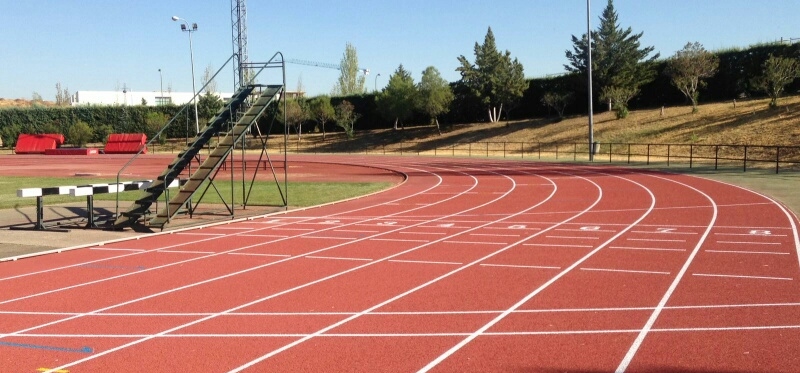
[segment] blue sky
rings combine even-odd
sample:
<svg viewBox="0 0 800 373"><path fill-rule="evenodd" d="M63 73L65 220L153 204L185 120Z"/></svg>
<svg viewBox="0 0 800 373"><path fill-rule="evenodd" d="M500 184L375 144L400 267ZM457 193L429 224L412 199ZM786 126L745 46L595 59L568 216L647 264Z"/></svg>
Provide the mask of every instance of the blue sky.
<svg viewBox="0 0 800 373"><path fill-rule="evenodd" d="M447 80L457 81L457 56L464 55L473 60L474 42L482 42L488 27L492 27L499 49L508 51L522 63L529 78L564 72L564 51L571 48L571 36L586 32L586 0L484 0L327 1L307 0L287 1L250 0L247 4L248 48L251 61L264 61L278 51L290 58L338 64L348 41L357 48L360 65L371 70L366 82L369 89L383 87L399 64L411 71L416 82L426 66L435 66ZM188 37L170 17L176 15L198 24L199 29L193 36L197 83L207 67L219 68L232 53L230 0L0 0L0 98L30 98L35 91L46 100L54 100L57 81L70 90L112 90L159 91L161 81L158 69L162 69L164 90L170 85L174 91L192 91ZM800 37L797 19L800 12L799 0L614 0L621 25L643 33L642 43L653 46L666 58L690 41L700 41L709 51ZM291 64L287 66L287 88L296 89L299 81L311 95L330 93L339 74L337 70ZM594 30L607 0L593 0L591 22ZM225 70L218 84L221 91L231 91L232 72Z"/></svg>

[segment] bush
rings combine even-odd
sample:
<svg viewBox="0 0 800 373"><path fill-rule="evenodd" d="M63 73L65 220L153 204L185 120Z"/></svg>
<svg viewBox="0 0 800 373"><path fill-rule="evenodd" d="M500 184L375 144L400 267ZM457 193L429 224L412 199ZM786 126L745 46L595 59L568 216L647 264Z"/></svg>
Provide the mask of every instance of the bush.
<svg viewBox="0 0 800 373"><path fill-rule="evenodd" d="M82 121L79 121L71 127L68 131L67 136L67 140L74 145L76 145L79 147L84 147L86 143L90 141L93 137L93 131L90 126L86 123Z"/></svg>

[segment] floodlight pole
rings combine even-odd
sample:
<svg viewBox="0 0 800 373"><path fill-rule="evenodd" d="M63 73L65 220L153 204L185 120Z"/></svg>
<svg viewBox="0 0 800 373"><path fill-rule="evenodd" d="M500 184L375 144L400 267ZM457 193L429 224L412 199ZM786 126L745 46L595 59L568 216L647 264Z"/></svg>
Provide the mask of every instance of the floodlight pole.
<svg viewBox="0 0 800 373"><path fill-rule="evenodd" d="M587 50L588 58L587 62L588 88L588 111L589 131L589 135L588 139L589 143L589 161L593 163L594 157L594 147L593 124L593 106L592 83L592 55L591 50L592 44L590 16L590 0L587 0Z"/></svg>
<svg viewBox="0 0 800 373"><path fill-rule="evenodd" d="M181 30L189 33L189 38L190 53L191 63L192 84L193 92L193 99L195 115L196 134L199 134L199 122L197 106L197 94L195 86L194 60L193 57L192 32L197 31L197 24L193 23L191 28L187 20L174 16L172 18L173 21L182 21ZM187 138L188 136L188 129L187 131Z"/></svg>
<svg viewBox="0 0 800 373"><path fill-rule="evenodd" d="M160 94L162 102L163 102L163 78L162 69L159 68L158 70L160 77Z"/></svg>
<svg viewBox="0 0 800 373"><path fill-rule="evenodd" d="M374 90L376 93L377 91L377 78L382 75L379 73L377 73L375 77Z"/></svg>

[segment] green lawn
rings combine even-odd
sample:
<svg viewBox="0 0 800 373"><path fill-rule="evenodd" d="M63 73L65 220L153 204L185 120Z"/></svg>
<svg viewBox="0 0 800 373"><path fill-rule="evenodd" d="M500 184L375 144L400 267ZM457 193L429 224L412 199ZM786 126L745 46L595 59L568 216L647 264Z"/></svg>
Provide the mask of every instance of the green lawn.
<svg viewBox="0 0 800 373"><path fill-rule="evenodd" d="M289 205L295 207L306 207L345 199L367 194L388 188L394 184L386 182L368 183L324 182L289 182ZM95 183L112 183L116 180L71 177L59 178L25 177L8 177L0 178L0 209L3 209L36 205L36 198L17 198L17 189L26 188L77 185L85 185ZM256 205L283 205L276 183L256 181L249 198L249 204ZM44 196L45 205L52 204L85 201L84 197L58 196ZM231 197L231 186L229 180L218 181L214 183L221 194L228 202ZM138 191L119 193L119 200L124 201L132 201L140 197L142 192ZM203 200L206 203L216 203L221 200L213 188L208 190ZM237 203L241 203L243 193L241 180L234 183L234 197ZM116 194L103 194L95 196L95 200L115 200Z"/></svg>

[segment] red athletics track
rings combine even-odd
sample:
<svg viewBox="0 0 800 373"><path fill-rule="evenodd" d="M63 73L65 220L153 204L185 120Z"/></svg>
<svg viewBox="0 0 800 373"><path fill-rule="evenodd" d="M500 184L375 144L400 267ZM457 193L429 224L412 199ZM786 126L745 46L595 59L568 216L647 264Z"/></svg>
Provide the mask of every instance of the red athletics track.
<svg viewBox="0 0 800 373"><path fill-rule="evenodd" d="M409 178L396 188L361 199L306 210L8 262L0 263L0 372L284 371L331 372L359 371L426 372L800 372L800 299L797 218L782 206L761 195L729 185L691 177L609 167L465 159L324 156L292 159L330 162L329 171L335 174L338 164L369 164L405 173Z"/></svg>

